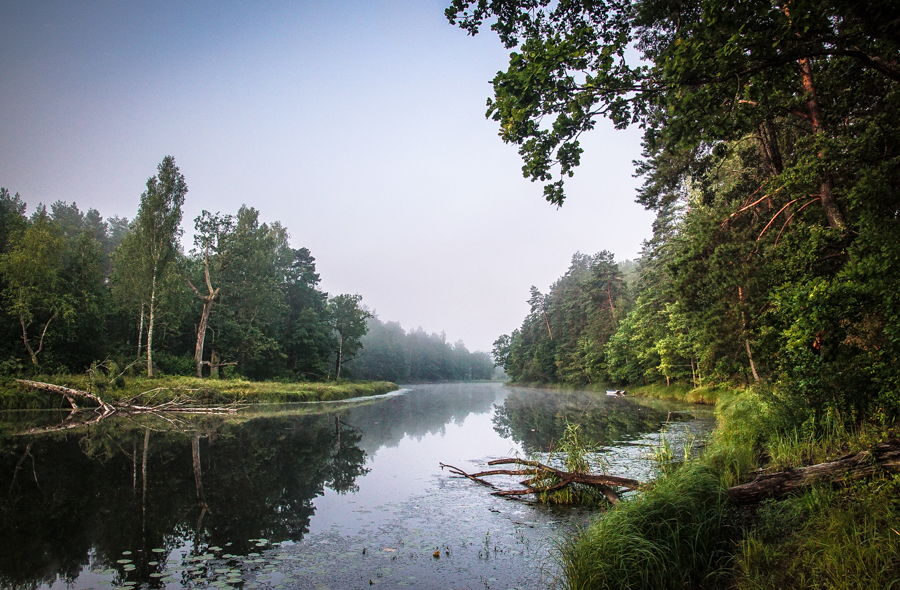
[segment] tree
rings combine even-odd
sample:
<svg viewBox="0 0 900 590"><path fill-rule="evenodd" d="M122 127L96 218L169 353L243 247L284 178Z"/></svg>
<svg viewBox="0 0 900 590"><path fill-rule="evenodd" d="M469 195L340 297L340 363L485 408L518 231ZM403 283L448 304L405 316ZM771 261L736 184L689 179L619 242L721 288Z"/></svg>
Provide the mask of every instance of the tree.
<svg viewBox="0 0 900 590"><path fill-rule="evenodd" d="M260 222L259 211L251 207L241 206L234 219L234 226L222 244L223 253L227 253L227 264L223 266L219 279L220 288L219 301L209 320L215 336L211 352L211 367L218 363L236 364L244 374L256 378L271 376L277 372L281 348L282 327L288 311L285 288L294 254L289 246L287 230L277 222L270 224Z"/></svg>
<svg viewBox="0 0 900 590"><path fill-rule="evenodd" d="M17 320L21 328L21 338L35 368L39 367L38 355L42 352L48 331L52 322L58 318L68 322L74 314L74 302L67 290L62 274L63 257L65 241L59 228L52 224L44 209L39 210L33 221L25 231L16 232L10 237L8 251L0 255L0 270L5 284L4 297L7 312ZM37 335L30 333L31 325L38 322L39 331Z"/></svg>
<svg viewBox="0 0 900 590"><path fill-rule="evenodd" d="M177 241L181 233L182 206L188 187L172 156L166 156L159 165L157 175L148 179L145 192L141 195L139 208L130 232L124 236L117 252L116 262L121 275L120 284L127 284L140 303L140 316L139 343L143 329L145 309L147 314L146 358L148 376L152 377L154 373L152 356L154 328L159 304L160 289L169 272L178 252Z"/></svg>
<svg viewBox="0 0 900 590"><path fill-rule="evenodd" d="M315 259L307 248L292 249L292 258L283 287L285 293L288 311L283 326L283 332L279 339L283 353L286 355L289 371L304 380L322 378L329 372L330 359L333 348L333 334L328 320L327 295L318 288L320 278L316 270Z"/></svg>
<svg viewBox="0 0 900 590"><path fill-rule="evenodd" d="M555 166L561 177L571 176L581 157L580 135L594 128L598 117L607 117L619 128L638 122L644 127L648 157L687 151L703 152L720 142L738 139L750 133L757 134L776 174L782 166L777 141L771 134L775 118L791 116L794 124L804 126L812 138L803 148L809 156L798 160L819 186L818 198L830 226L843 231L846 221L827 168L827 137L843 113L824 102L813 76L831 63L881 84L882 94L886 85L900 80L900 65L896 59L900 38L895 29L900 10L896 2L881 0L861 5L851 0L816 0L783 4L760 0L735 3L718 0L623 0L556 2L549 0L454 0L445 12L450 22L475 35L487 19L511 53L509 67L493 79L495 97L488 102L488 115L499 123L503 140L518 145L525 164L522 172L533 180L548 182L544 189L547 200L558 205L564 201L563 179L551 183Z"/></svg>
<svg viewBox="0 0 900 590"><path fill-rule="evenodd" d="M199 257L203 270L203 275L207 293L203 295L188 278L187 283L202 303L201 319L198 325L194 357L198 377L203 378L203 363L210 364L203 360L203 349L213 303L220 293L221 286L214 289L212 275L218 275L226 269L229 263L228 239L234 228L234 220L230 215L222 216L204 210L195 220L195 256Z"/></svg>
<svg viewBox="0 0 900 590"><path fill-rule="evenodd" d="M332 298L328 302L328 309L336 339L335 360L335 373L336 379L340 379L341 369L344 363L351 361L361 348L361 340L368 330L366 320L374 316L360 305L362 299L360 295L341 294Z"/></svg>

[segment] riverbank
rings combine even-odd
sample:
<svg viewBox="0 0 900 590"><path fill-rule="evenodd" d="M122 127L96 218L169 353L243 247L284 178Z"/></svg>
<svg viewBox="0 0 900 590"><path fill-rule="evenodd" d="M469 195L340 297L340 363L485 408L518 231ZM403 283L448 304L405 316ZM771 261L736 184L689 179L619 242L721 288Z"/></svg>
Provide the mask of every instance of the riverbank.
<svg viewBox="0 0 900 590"><path fill-rule="evenodd" d="M629 386L626 391L626 396L633 396L675 400L690 403L709 405L715 405L721 393L735 391L734 389L715 387L705 387L695 388L688 384L676 383L669 385L657 384ZM562 391L571 391L578 390L604 393L608 390L617 388L606 384L591 384L577 387L567 384L523 383L507 382L507 385L513 386L546 389Z"/></svg>
<svg viewBox="0 0 900 590"><path fill-rule="evenodd" d="M186 377L162 377L158 378L134 377L125 378L117 382L94 382L86 375L40 375L29 379L99 394L106 401L125 401L143 393L152 395L155 403L160 403L184 396L199 404L219 404L242 403L246 404L329 401L384 394L399 389L395 383L380 381L299 382L276 382L272 381L256 382L238 379L202 379ZM0 409L53 409L69 405L61 395L31 388L16 382L12 378L0 382Z"/></svg>
<svg viewBox="0 0 900 590"><path fill-rule="evenodd" d="M878 442L898 437L895 425L846 425L831 417L802 430L785 433L775 427L775 413L762 396L752 390L717 390L716 395L717 428L702 454L675 468L669 468L642 494L615 507L561 547L561 561L568 588L649 589L672 588L733 588L740 590L799 588L867 589L892 587L900 575L900 475L882 474L836 487L822 483L799 495L754 506L735 506L726 494L727 488L750 478L754 470L769 472L819 463L848 453L868 449ZM629 393L640 393L643 388L632 388Z"/></svg>

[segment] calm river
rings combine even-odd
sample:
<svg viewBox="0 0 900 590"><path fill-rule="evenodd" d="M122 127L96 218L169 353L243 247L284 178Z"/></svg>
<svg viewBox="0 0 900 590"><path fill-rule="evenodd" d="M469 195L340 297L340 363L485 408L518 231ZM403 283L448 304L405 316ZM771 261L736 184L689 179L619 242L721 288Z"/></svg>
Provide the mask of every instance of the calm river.
<svg viewBox="0 0 900 590"><path fill-rule="evenodd" d="M85 429L34 435L15 435L22 430L64 419L59 412L0 412L0 587L69 589L156 588L273 588L346 589L411 587L432 589L546 588L555 586L554 542L599 512L570 508L553 508L491 496L487 488L440 470L440 461L474 473L492 459L545 453L570 423L580 424L581 433L602 446L596 459L610 474L646 480L654 476L653 450L659 446L661 428L682 457L682 445L698 446L715 421L707 407L577 392L551 392L485 383L414 386L389 395L342 403L281 405L250 409L236 417L191 417L169 421L145 416L106 421ZM515 481L495 483L513 488Z"/></svg>

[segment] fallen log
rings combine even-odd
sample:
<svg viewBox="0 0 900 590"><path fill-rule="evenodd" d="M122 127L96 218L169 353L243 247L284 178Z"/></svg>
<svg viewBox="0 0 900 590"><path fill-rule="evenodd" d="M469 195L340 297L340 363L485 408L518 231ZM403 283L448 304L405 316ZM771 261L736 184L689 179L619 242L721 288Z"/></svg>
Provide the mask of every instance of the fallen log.
<svg viewBox="0 0 900 590"><path fill-rule="evenodd" d="M112 411L112 407L97 396L88 392L48 383L19 379L14 381L35 389L41 389L63 395L75 411L80 409L74 398L80 398L89 400L94 402L105 411Z"/></svg>
<svg viewBox="0 0 900 590"><path fill-rule="evenodd" d="M847 454L832 461L811 466L759 475L753 480L727 489L728 495L739 504L754 504L768 498L780 498L802 491L816 483L828 482L834 485L840 485L856 479L871 477L880 473L893 473L900 472L900 442L894 441L886 443L881 443L869 450Z"/></svg>
<svg viewBox="0 0 900 590"><path fill-rule="evenodd" d="M525 466L525 469L500 469L488 470L470 474L454 466L440 463L441 468L448 468L454 475L465 477L495 490L491 495L502 496L522 496L532 494L538 495L562 489L573 484L582 484L596 488L613 504L619 503L620 499L616 488L633 489L641 485L638 481L620 477L569 472L552 467L536 461L514 458L506 458L487 462L489 466L509 464ZM529 479L519 482L523 489L501 490L491 483L481 478L495 475L519 476L528 475Z"/></svg>
<svg viewBox="0 0 900 590"><path fill-rule="evenodd" d="M60 431L92 425L117 413L132 414L154 414L158 416L165 414L210 414L215 415L235 413L244 406L237 404L229 404L214 407L197 405L187 396L180 396L174 399L152 405L154 396L147 397L150 393L159 392L163 387L141 393L125 401L105 401L98 396L89 392L48 383L19 379L14 380L28 387L57 393L65 397L72 407L72 412L63 424L30 429L17 434L35 434ZM96 412L96 416L89 420L75 421L72 416L88 411ZM86 400L95 403L98 407L82 407L77 404L76 399Z"/></svg>

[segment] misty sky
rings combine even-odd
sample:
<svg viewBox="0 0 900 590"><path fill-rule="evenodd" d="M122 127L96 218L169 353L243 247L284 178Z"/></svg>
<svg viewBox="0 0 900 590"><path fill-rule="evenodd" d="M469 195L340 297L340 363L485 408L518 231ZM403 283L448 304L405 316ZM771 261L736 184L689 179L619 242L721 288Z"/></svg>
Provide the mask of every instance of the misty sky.
<svg viewBox="0 0 900 590"><path fill-rule="evenodd" d="M584 142L584 162L568 185L568 201L560 210L543 201L541 185L523 179L517 149L500 141L495 123L484 118L491 77L507 63L507 53L489 30L473 38L448 24L443 13L447 1L419 0L339 2L66 2L3 0L0 13L0 185L20 194L30 206L62 200L111 215L134 216L145 183L165 154L174 156L190 188L184 207L185 242L188 247L194 219L203 209L233 214L243 203L258 209L264 221L280 221L290 230L292 246L310 248L328 293L359 293L381 319L463 340L470 350L489 350L495 338L518 327L526 313L529 285L545 290L565 271L573 252L613 251L618 259L634 258L650 233L651 215L634 202L633 160L640 156L640 130L616 131L604 122Z"/></svg>

